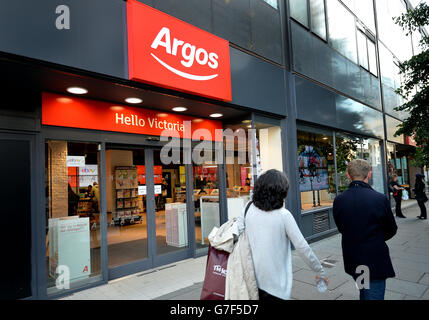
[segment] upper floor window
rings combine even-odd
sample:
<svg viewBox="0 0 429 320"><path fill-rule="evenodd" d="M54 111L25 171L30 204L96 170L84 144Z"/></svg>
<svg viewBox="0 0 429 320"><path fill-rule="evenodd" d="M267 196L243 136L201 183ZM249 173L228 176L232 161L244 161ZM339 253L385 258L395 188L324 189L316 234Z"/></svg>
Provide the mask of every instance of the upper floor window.
<svg viewBox="0 0 429 320"><path fill-rule="evenodd" d="M339 52L354 62L358 64L357 57L356 30L356 25L354 16L337 0L327 0L328 8L327 9L328 14L329 38L330 44Z"/></svg>
<svg viewBox="0 0 429 320"><path fill-rule="evenodd" d="M274 8L277 9L278 9L278 0L262 0L264 1Z"/></svg>
<svg viewBox="0 0 429 320"><path fill-rule="evenodd" d="M289 1L290 7L290 16L302 24L307 27L309 27L308 10L308 5L307 0L291 0Z"/></svg>
<svg viewBox="0 0 429 320"><path fill-rule="evenodd" d="M369 71L376 76L378 75L377 67L376 48L375 44L366 34L363 27L359 27L357 33L358 53L360 66Z"/></svg>
<svg viewBox="0 0 429 320"><path fill-rule="evenodd" d="M342 2L367 26L374 34L375 32L375 22L374 7L373 0L342 0Z"/></svg>
<svg viewBox="0 0 429 320"><path fill-rule="evenodd" d="M326 40L326 31L325 4L324 0L310 0L311 25L311 30L316 34L322 38Z"/></svg>
<svg viewBox="0 0 429 320"><path fill-rule="evenodd" d="M308 28L313 32L320 37L325 40L327 39L326 29L325 0L290 0L290 14L292 18L293 18Z"/></svg>

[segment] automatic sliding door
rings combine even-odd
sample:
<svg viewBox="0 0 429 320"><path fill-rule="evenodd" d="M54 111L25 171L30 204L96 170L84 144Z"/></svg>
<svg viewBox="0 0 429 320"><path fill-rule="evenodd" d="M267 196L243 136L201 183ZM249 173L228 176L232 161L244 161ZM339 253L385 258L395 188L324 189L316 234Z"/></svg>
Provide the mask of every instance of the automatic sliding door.
<svg viewBox="0 0 429 320"><path fill-rule="evenodd" d="M107 211L108 231L107 235L108 249L108 264L109 268L125 265L143 260L149 257L148 248L148 231L146 201L146 158L144 149L129 149L127 150L111 149L106 151L106 171Z"/></svg>

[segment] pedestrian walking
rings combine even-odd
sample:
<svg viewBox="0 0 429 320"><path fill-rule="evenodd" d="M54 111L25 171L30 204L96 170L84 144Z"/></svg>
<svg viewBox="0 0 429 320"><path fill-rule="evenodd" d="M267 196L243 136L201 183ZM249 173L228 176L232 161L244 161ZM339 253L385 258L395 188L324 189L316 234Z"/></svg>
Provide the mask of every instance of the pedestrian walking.
<svg viewBox="0 0 429 320"><path fill-rule="evenodd" d="M347 176L352 181L347 190L335 198L333 208L334 219L338 229L342 236L342 247L345 272L353 277L355 282L359 276L365 276L369 283L365 283L360 288L360 300L384 300L386 282L387 278L395 277L395 275L386 241L392 238L397 233L397 226L390 206L390 202L384 194L379 193L372 189L368 182L372 175L371 165L367 161L358 159L350 162L347 168ZM362 274L362 270L366 270L367 274Z"/></svg>
<svg viewBox="0 0 429 320"><path fill-rule="evenodd" d="M249 205L246 216L242 215L240 219L245 219L245 227L251 250L260 300L285 300L290 298L293 280L291 248L291 242L301 257L312 270L317 273L316 280L328 282L323 267L303 236L292 214L284 207L289 187L289 180L285 174L277 170L269 170L261 175L256 181L251 205Z"/></svg>
<svg viewBox="0 0 429 320"><path fill-rule="evenodd" d="M401 209L402 195L402 191L405 189L399 185L398 180L398 176L396 175L392 175L390 185L391 189L392 187L393 197L394 199L396 204L395 209L396 216L400 218L406 218L403 214Z"/></svg>
<svg viewBox="0 0 429 320"><path fill-rule="evenodd" d="M428 200L427 196L426 195L425 188L424 175L422 174L416 174L416 179L414 191L415 193L416 199L420 208L421 213L418 217L419 219L423 219L423 220L427 219L427 213L425 204Z"/></svg>

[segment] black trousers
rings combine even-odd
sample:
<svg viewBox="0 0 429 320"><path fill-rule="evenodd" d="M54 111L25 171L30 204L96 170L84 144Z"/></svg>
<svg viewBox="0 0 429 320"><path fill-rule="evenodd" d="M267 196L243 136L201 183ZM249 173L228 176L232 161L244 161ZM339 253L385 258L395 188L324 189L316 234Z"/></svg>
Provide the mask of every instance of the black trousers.
<svg viewBox="0 0 429 320"><path fill-rule="evenodd" d="M258 289L259 296L259 300L266 301L283 301L283 300L268 293L260 289Z"/></svg>
<svg viewBox="0 0 429 320"><path fill-rule="evenodd" d="M403 214L401 210L401 206L402 198L400 197L394 197L394 198L396 205L395 210L396 216L403 216Z"/></svg>
<svg viewBox="0 0 429 320"><path fill-rule="evenodd" d="M421 212L420 217L425 218L427 218L427 212L425 204L426 203L422 201L418 201L418 204L420 208Z"/></svg>

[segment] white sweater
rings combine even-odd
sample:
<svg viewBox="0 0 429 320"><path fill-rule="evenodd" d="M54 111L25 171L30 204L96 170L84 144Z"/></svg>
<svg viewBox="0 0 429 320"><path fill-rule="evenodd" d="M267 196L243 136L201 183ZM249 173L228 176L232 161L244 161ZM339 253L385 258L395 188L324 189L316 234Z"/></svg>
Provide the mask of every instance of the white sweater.
<svg viewBox="0 0 429 320"><path fill-rule="evenodd" d="M245 221L245 225L251 249L258 288L272 295L285 300L290 299L293 280L293 276L291 256L291 241L301 257L312 270L321 276L325 277L325 272L320 262L309 246L298 227L294 218L290 212L284 208L268 212L262 211L252 204L247 213ZM241 218L241 223L244 216L244 209Z"/></svg>

